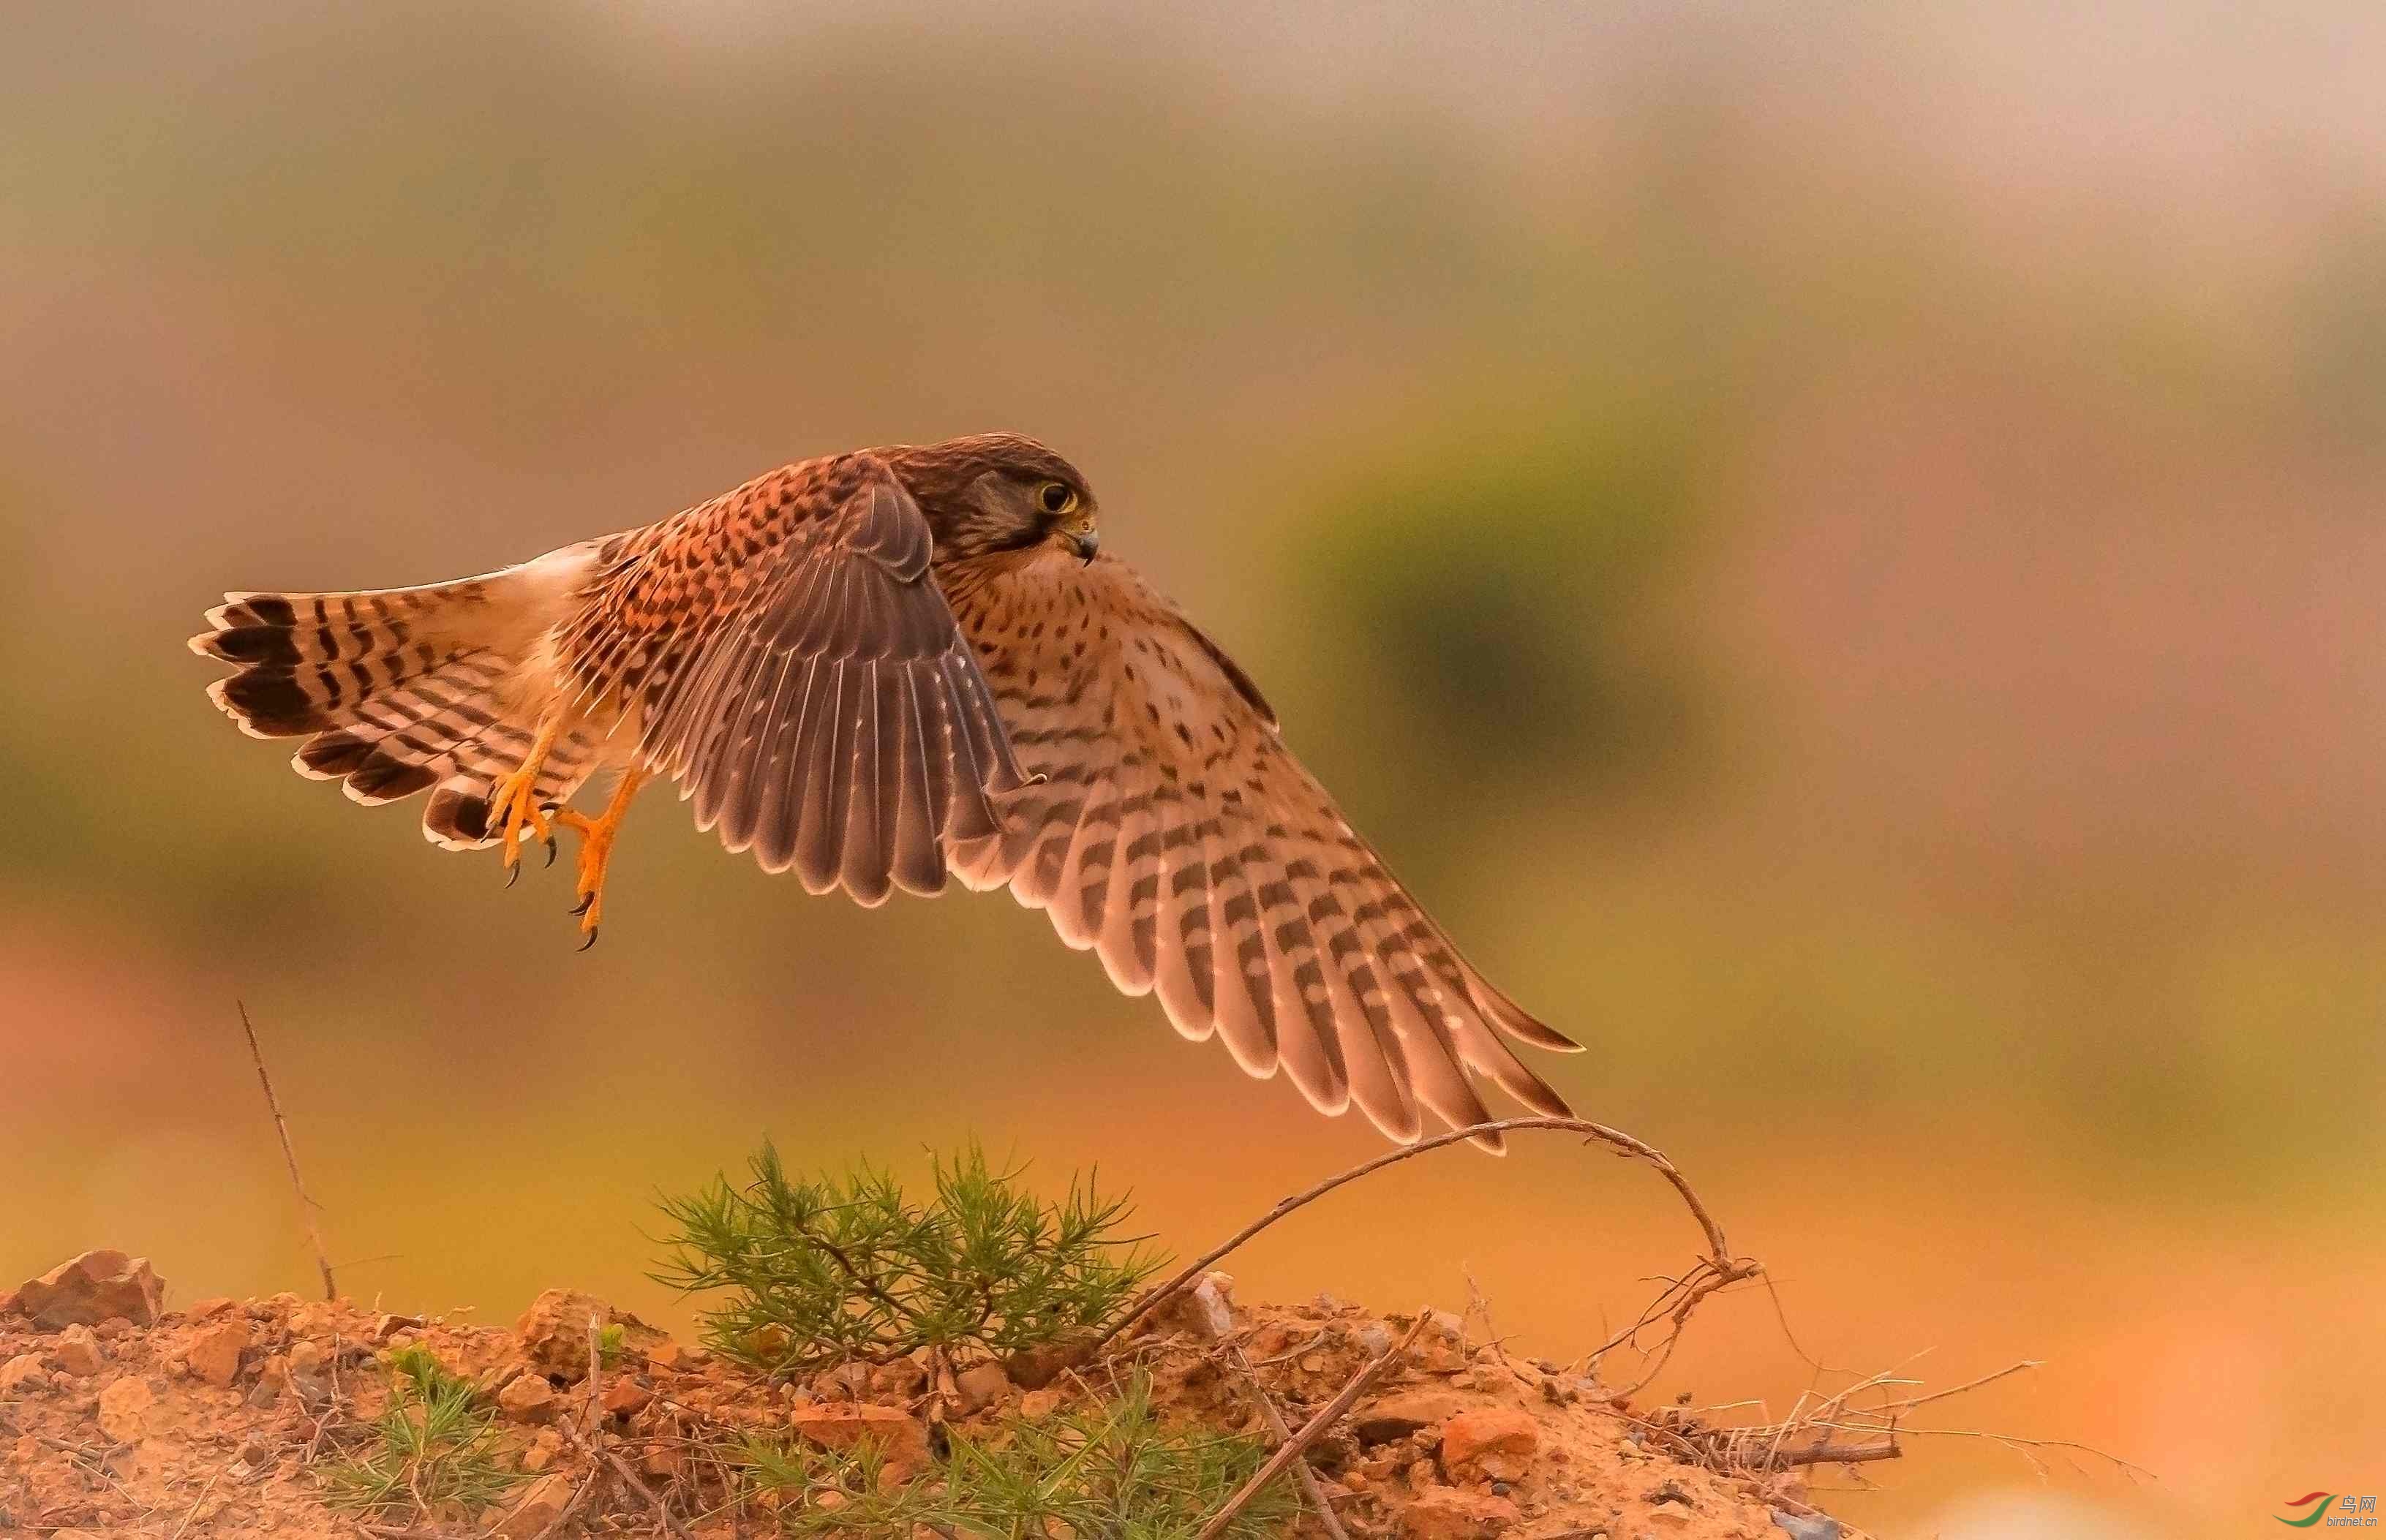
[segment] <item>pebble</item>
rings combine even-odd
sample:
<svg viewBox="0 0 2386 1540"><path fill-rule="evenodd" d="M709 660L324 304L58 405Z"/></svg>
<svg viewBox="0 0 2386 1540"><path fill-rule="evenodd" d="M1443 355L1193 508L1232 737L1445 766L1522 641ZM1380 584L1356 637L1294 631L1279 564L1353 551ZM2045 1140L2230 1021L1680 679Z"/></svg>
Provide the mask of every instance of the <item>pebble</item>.
<svg viewBox="0 0 2386 1540"><path fill-rule="evenodd" d="M1497 1407L1468 1409L1449 1421L1442 1438L1442 1459L1454 1479L1469 1479L1478 1473L1501 1480L1514 1480L1524 1473L1539 1445L1539 1426L1526 1413L1513 1409Z"/></svg>
<svg viewBox="0 0 2386 1540"><path fill-rule="evenodd" d="M103 1432L116 1444L137 1444L146 1432L148 1416L157 1396L144 1379L128 1375L116 1380L101 1390L97 1401L97 1420Z"/></svg>
<svg viewBox="0 0 2386 1540"><path fill-rule="evenodd" d="M68 1327L61 1333L56 1349L56 1356L67 1373L82 1378L96 1373L102 1366L104 1356L95 1334L89 1325L78 1323Z"/></svg>
<svg viewBox="0 0 2386 1540"><path fill-rule="evenodd" d="M1437 1488L1420 1495L1400 1513L1396 1533L1400 1540L1491 1540L1514 1525L1520 1517L1516 1506L1505 1498L1451 1488Z"/></svg>
<svg viewBox="0 0 2386 1540"><path fill-rule="evenodd" d="M964 1411L973 1412L996 1404L1011 1393L1012 1386L1007 1374L999 1363L989 1361L975 1365L962 1371L956 1378L955 1386Z"/></svg>
<svg viewBox="0 0 2386 1540"><path fill-rule="evenodd" d="M543 1533L559 1518L570 1502L574 1490L574 1483L560 1471L544 1475L528 1489L519 1503L497 1526L495 1533L510 1540L527 1540Z"/></svg>
<svg viewBox="0 0 2386 1540"><path fill-rule="evenodd" d="M546 1377L535 1373L521 1373L506 1385L497 1397L500 1409L512 1421L530 1424L540 1424L551 1421L556 1414L559 1396Z"/></svg>
<svg viewBox="0 0 2386 1540"><path fill-rule="evenodd" d="M608 1414L625 1419L634 1416L651 1403L654 1397L650 1388L632 1379L618 1379L607 1383L599 1404Z"/></svg>
<svg viewBox="0 0 2386 1540"><path fill-rule="evenodd" d="M862 1404L839 1403L800 1408L788 1413L788 1426L798 1437L823 1447L847 1450L866 1440L875 1445L885 1463L883 1469L886 1480L900 1482L927 1470L931 1459L925 1426L920 1420L898 1409Z"/></svg>
<svg viewBox="0 0 2386 1540"><path fill-rule="evenodd" d="M230 1387L238 1377L243 1354L251 1343L251 1329L246 1320L235 1314L203 1327L191 1337L183 1355L193 1374L207 1383L220 1388Z"/></svg>

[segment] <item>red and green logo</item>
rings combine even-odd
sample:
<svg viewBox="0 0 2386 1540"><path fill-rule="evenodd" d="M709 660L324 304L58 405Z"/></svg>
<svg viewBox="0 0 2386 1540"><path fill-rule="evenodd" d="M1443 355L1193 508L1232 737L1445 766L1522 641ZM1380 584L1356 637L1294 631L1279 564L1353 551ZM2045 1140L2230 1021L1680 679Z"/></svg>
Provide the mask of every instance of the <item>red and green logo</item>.
<svg viewBox="0 0 2386 1540"><path fill-rule="evenodd" d="M2292 1527L2306 1528L2317 1525L2328 1513L2334 1495L2324 1492L2312 1492L2284 1504L2290 1510L2309 1508L2310 1511L2300 1517L2273 1516L2278 1521Z"/></svg>

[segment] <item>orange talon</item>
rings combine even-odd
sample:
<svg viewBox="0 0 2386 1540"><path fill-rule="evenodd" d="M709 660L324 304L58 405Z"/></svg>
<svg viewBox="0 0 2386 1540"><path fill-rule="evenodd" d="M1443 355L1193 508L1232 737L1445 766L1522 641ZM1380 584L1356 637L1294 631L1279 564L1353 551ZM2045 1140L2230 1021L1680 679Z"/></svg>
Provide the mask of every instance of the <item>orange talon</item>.
<svg viewBox="0 0 2386 1540"><path fill-rule="evenodd" d="M525 828L535 837L553 845L553 825L546 811L538 805L534 790L560 730L559 717L542 726L521 767L496 783L490 797L491 820L500 831L504 865L509 873L508 886L518 874L520 848Z"/></svg>
<svg viewBox="0 0 2386 1540"><path fill-rule="evenodd" d="M581 916L581 929L587 938L582 949L594 943L603 911L603 891L612 849L629 805L645 778L645 771L634 767L625 770L601 815L592 818L565 808L556 814L556 820L584 836L579 853L576 886L580 900L573 912Z"/></svg>

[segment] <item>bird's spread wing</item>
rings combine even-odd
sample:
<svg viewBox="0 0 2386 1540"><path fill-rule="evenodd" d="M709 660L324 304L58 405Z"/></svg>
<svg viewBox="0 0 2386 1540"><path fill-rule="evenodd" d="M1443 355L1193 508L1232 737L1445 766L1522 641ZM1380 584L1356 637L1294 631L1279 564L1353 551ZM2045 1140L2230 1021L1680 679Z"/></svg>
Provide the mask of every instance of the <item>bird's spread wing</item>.
<svg viewBox="0 0 2386 1540"><path fill-rule="evenodd" d="M1577 1046L1514 1005L1471 967L1280 741L1274 715L1256 688L1219 646L1122 563L1105 557L1027 593L999 582L954 584L957 606L994 686L1023 769L1044 780L996 798L1007 827L1000 835L955 845L953 869L972 887L1008 883L1022 904L1044 909L1069 945L1097 950L1115 985L1131 995L1156 990L1176 1029L1190 1039L1219 1035L1246 1071L1266 1077L1281 1066L1314 1106L1337 1114L1354 1100L1380 1130L1405 1142L1421 1133L1421 1108L1454 1127L1489 1121L1470 1070L1488 1077L1534 1110L1565 1116L1564 1100L1515 1058L1506 1038L1562 1050Z"/></svg>
<svg viewBox="0 0 2386 1540"><path fill-rule="evenodd" d="M881 459L862 455L787 469L631 538L580 642L562 639L573 670L594 693L611 688L632 706L647 766L679 781L701 828L717 828L730 851L754 850L766 870L796 870L812 893L842 886L865 905L883 901L892 886L931 894L946 885L946 841L987 838L1000 827L990 796L1022 783L986 682L929 571L932 535L920 508Z"/></svg>

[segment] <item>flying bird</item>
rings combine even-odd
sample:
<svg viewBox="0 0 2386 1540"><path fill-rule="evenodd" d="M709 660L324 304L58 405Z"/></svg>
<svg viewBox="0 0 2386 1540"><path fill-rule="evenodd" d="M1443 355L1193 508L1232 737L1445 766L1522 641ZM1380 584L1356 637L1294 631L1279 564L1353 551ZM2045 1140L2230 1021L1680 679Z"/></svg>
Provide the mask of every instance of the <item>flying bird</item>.
<svg viewBox="0 0 2386 1540"><path fill-rule="evenodd" d="M370 806L428 793L424 834L448 850L497 846L515 875L527 840L577 833L581 929L593 943L604 910L607 867L628 807L649 781L673 781L702 828L820 895L839 887L866 907L890 895L1006 886L1131 996L1155 992L1180 1034L1218 1039L1253 1077L1283 1070L1316 1108L1337 1115L1354 1102L1391 1139L1414 1141L1425 1111L1455 1128L1488 1121L1478 1074L1538 1113L1568 1116L1567 1105L1510 1046L1575 1051L1579 1045L1521 1009L1467 962L1281 741L1276 716L1250 678L1212 638L1101 545L1096 498L1074 466L1031 438L998 432L792 463L649 526L574 544L503 571L431 586L347 593L229 593L192 647L239 668L208 694L250 736L303 739L293 766ZM612 782L601 812L575 811L573 795L600 776Z"/></svg>

